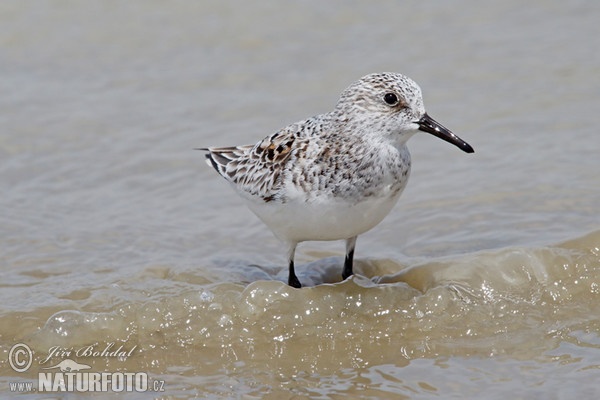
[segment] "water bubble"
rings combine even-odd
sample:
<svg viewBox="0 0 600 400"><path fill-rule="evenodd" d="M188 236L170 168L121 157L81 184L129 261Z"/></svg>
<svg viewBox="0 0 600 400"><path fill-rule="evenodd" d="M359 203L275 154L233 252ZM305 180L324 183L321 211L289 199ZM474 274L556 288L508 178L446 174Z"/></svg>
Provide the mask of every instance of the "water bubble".
<svg viewBox="0 0 600 400"><path fill-rule="evenodd" d="M233 321L231 317L227 314L223 314L220 318L218 322L218 325L222 327L233 325Z"/></svg>
<svg viewBox="0 0 600 400"><path fill-rule="evenodd" d="M201 302L212 302L214 298L214 294L211 292L207 290L203 290L200 295L199 297Z"/></svg>

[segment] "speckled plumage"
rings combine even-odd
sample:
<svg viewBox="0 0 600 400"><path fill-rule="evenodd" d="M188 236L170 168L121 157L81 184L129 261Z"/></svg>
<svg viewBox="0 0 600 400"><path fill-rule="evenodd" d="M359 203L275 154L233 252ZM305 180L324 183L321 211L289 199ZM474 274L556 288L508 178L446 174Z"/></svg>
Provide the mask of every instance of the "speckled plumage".
<svg viewBox="0 0 600 400"><path fill-rule="evenodd" d="M208 151L207 162L237 190L251 209L288 247L290 274L289 282L292 286L301 287L294 273L293 258L297 243L308 240L328 240L347 239L347 251L343 277L352 275L352 259L356 237L379 223L396 203L408 180L411 161L406 142L411 136L420 130L431 133L458 146L467 152L472 152L472 148L426 114L419 86L408 77L393 72L366 75L343 91L334 110L290 125L252 145L229 147L211 147L203 149Z"/></svg>

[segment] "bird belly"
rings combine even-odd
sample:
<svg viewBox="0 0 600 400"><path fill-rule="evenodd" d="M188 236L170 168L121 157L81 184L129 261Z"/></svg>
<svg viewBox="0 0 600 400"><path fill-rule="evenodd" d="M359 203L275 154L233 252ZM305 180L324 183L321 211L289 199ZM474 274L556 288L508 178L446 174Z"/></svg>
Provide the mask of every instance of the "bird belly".
<svg viewBox="0 0 600 400"><path fill-rule="evenodd" d="M286 242L319 241L344 239L354 237L371 229L383 220L396 203L402 191L397 189L385 195L364 198L357 202L334 198L316 199L312 202L297 200L281 203L252 202L248 204L250 209L270 228L277 237Z"/></svg>

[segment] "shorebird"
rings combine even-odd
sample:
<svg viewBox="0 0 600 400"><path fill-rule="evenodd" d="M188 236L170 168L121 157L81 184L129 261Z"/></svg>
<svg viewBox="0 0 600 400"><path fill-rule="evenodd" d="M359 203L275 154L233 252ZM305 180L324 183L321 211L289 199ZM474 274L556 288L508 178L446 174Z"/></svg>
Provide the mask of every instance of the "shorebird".
<svg viewBox="0 0 600 400"><path fill-rule="evenodd" d="M353 274L353 259L357 236L371 229L381 222L397 202L410 177L411 157L405 142L419 131L427 132L456 146L467 153L475 152L471 146L428 115L425 110L420 87L412 79L397 73L374 73L363 77L344 90L333 111L315 116L292 124L270 135L253 145L200 148L206 152L207 163L229 182L250 208L286 245L289 271L288 284L296 288L302 287L294 269L294 255L298 243L305 241L346 240L346 251L342 277L346 279Z"/></svg>

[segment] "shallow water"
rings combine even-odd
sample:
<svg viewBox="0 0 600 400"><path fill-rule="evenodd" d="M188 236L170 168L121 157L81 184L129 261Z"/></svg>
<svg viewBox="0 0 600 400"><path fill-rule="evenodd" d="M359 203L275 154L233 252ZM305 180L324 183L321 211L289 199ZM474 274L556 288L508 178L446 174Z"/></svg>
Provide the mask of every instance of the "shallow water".
<svg viewBox="0 0 600 400"><path fill-rule="evenodd" d="M11 395L9 382L36 382L41 369L69 358L91 366L91 371L141 371L166 384L164 395L180 398L328 398L345 397L540 398L593 397L600 392L595 382L600 364L600 198L598 121L600 54L594 50L600 7L592 3L541 2L524 8L517 2L480 5L460 1L449 4L306 2L294 5L252 5L241 2L197 3L14 2L0 4L0 124L0 273L0 394ZM356 276L341 283L343 242L300 244L297 254L298 276L307 287L297 290L287 287L284 249L205 162L195 147L252 143L288 123L331 109L342 89L363 74L386 70L405 73L421 84L429 113L475 147L472 156L426 134L410 139L414 171L399 204L380 225L357 240ZM35 354L28 372L15 373L7 358L16 343L26 343ZM76 350L111 345L131 351L131 357L75 356ZM127 393L129 398L146 398L148 393Z"/></svg>

